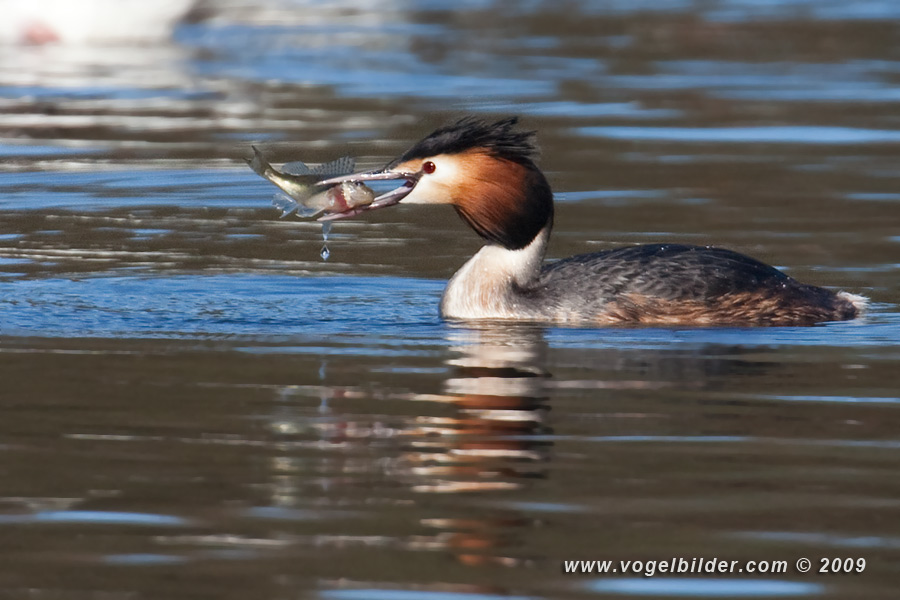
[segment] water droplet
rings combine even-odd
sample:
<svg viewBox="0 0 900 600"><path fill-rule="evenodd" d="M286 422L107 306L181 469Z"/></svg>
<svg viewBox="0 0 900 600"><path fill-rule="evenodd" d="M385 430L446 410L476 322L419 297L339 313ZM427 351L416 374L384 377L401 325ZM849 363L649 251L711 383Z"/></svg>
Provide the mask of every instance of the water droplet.
<svg viewBox="0 0 900 600"><path fill-rule="evenodd" d="M330 255L330 251L327 246L327 241L333 225L331 222L322 222L322 228L323 246L321 250L320 255L322 259L327 261Z"/></svg>

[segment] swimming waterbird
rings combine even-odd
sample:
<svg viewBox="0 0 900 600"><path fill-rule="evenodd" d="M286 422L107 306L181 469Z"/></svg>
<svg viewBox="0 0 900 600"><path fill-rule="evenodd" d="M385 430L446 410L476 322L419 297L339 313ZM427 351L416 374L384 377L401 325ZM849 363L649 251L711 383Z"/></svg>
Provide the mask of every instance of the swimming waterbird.
<svg viewBox="0 0 900 600"><path fill-rule="evenodd" d="M380 170L327 179L320 185L387 180L402 181L402 185L375 198L371 204L322 217L330 221L397 204L449 204L486 243L449 281L440 303L441 314L448 319L518 320L581 325L640 324L663 325L808 325L820 322L853 319L862 313L866 298L802 283L772 267L740 253L716 247L679 244L637 245L576 256L547 263L543 262L553 222L553 194L544 175L535 163L535 132L518 130L516 117L490 122L468 117L434 131Z"/></svg>

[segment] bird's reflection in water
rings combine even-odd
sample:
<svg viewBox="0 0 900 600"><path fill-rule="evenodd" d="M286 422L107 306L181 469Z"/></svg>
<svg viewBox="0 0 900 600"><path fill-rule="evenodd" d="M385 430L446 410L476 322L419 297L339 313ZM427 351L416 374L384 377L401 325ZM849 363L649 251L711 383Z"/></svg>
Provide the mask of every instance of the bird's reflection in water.
<svg viewBox="0 0 900 600"><path fill-rule="evenodd" d="M550 430L545 421L549 408L545 392L545 346L542 329L530 326L485 325L478 327L461 327L451 330L450 341L457 356L447 361L452 375L444 382L444 393L426 399L455 406L455 415L423 423L422 428L435 434L427 440L413 443L418 452L411 455L420 463L416 470L422 479L412 487L418 493L437 493L519 491L531 480L544 478L551 443L545 439ZM438 531L436 535L461 563L471 565L492 564L515 567L526 561L511 551L515 532L528 528L532 520L514 512L503 513L471 515L461 518L433 518L424 520L422 524Z"/></svg>
<svg viewBox="0 0 900 600"><path fill-rule="evenodd" d="M270 421L279 451L269 462L272 505L284 508L339 508L395 505L404 511L411 510L405 531L362 536L346 531L315 534L316 546L381 545L418 550L446 550L463 564L521 565L508 546L516 533L531 522L519 514L494 510L461 516L457 506L439 500L446 495L473 493L513 493L544 477L551 444L546 438L548 405L544 390L548 374L542 366L545 349L542 329L534 327L454 327L449 330L450 358L446 359L447 376L437 394L388 391L382 397L356 387L318 386L282 388L278 397L279 412ZM347 407L362 404L368 408L391 406L398 399L404 407L402 416L355 412ZM327 369L319 371L324 383L329 379ZM306 405L298 414L298 404Z"/></svg>
<svg viewBox="0 0 900 600"><path fill-rule="evenodd" d="M419 397L424 400L446 403L455 407L454 415L446 417L420 417L419 429L428 435L427 439L414 442L416 460L420 461L417 471L423 480L412 488L420 492L482 491L520 488L527 479L543 476L542 465L547 456L546 445L538 436L546 432L545 417L549 409L544 394L544 382L548 374L542 369L544 344L541 330L533 327L483 326L452 329L450 336L453 350L460 355L447 361L453 375L445 381L443 394Z"/></svg>

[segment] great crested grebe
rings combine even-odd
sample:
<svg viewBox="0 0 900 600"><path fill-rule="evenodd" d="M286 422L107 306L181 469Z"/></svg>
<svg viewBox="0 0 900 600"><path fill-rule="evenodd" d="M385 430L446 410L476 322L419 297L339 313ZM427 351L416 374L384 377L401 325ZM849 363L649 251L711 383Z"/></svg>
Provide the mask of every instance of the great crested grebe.
<svg viewBox="0 0 900 600"><path fill-rule="evenodd" d="M515 130L516 117L490 123L469 117L434 131L381 170L338 177L320 183L333 184L350 181L401 180L403 185L376 198L370 205L327 216L322 219L344 218L396 204L449 204L487 243L450 279L441 302L441 314L448 319L522 320L564 324L751 325L803 325L856 318L865 306L866 298L802 283L757 260L727 249L679 244L640 245L580 255L544 264L544 256L553 222L553 196L546 178L535 164L535 132Z"/></svg>

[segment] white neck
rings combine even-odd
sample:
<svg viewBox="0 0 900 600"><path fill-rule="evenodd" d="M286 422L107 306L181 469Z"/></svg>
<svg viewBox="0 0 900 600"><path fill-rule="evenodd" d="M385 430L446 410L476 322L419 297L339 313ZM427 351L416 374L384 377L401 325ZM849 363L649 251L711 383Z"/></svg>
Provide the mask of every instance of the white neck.
<svg viewBox="0 0 900 600"><path fill-rule="evenodd" d="M520 250L511 250L492 244L485 246L478 252L450 279L441 301L441 313L445 318L466 319L519 319L534 316L522 297L517 294L517 290L528 287L535 282L540 272L550 232L550 225L542 229L531 243Z"/></svg>

